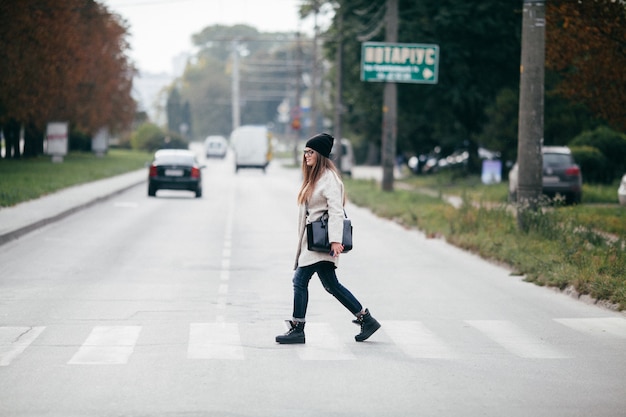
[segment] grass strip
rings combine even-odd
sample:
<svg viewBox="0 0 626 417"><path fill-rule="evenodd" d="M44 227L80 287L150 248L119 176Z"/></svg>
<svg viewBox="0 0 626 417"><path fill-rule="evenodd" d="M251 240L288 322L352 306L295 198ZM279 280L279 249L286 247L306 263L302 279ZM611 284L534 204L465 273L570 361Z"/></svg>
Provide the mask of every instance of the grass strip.
<svg viewBox="0 0 626 417"><path fill-rule="evenodd" d="M590 208L583 206L551 208L534 213L531 220L531 226L527 232L518 231L514 210L505 203L478 203L465 195L463 205L457 210L439 198L422 194L414 190L397 190L385 193L375 181L345 180L346 188L350 201L357 205L370 208L377 215L394 220L408 227L416 227L431 237L442 236L450 243L478 254L484 258L508 265L515 274L524 275L527 281L560 289L573 288L580 294L587 294L620 310L626 309L626 263L624 213L620 208L594 207Z"/></svg>
<svg viewBox="0 0 626 417"><path fill-rule="evenodd" d="M151 159L152 155L148 153L118 149L110 149L105 156L99 157L91 153L86 153L73 152L67 155L62 163L52 163L50 156L16 160L0 160L0 207L7 207L52 193L64 188L117 175L143 168Z"/></svg>

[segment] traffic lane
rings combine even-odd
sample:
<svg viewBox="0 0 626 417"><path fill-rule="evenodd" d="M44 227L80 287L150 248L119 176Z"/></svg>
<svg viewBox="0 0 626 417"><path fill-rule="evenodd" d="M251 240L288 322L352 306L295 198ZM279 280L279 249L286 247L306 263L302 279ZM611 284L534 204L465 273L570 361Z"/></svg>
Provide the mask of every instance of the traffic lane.
<svg viewBox="0 0 626 417"><path fill-rule="evenodd" d="M220 293L222 274L213 274L204 293L206 317L198 317L194 302L182 300L178 309L168 309L166 304L153 304L128 320L111 320L106 311L88 323L97 325L118 324L142 327L134 352L126 364L112 367L77 365L58 366L70 360L93 326L66 322L67 337L58 337L53 325L36 350L41 354L37 369L22 361L10 368L6 396L0 403L15 404L15 397L39 409L91 411L98 409L127 414L127 410L180 413L202 410L245 410L256 415L293 415L294 409L334 415L343 410L357 410L366 415L408 415L418 410L430 414L499 415L504 408L508 415L552 415L559 406L568 415L583 415L593 402L595 415L608 415L623 402L618 383L624 369L620 362L623 344L613 339L577 337L550 318L561 317L563 310L584 318L588 313L568 305L555 305L553 314L543 309L536 319L521 323L506 315L507 302L501 302L502 310L482 307L491 303L483 294L512 300L510 281L546 294L546 301L557 295L524 282L474 257L465 258L440 241L426 238L350 205L347 211L355 221L356 251L341 256L340 278L383 322L383 328L366 343L356 344L352 337L359 329L350 322L350 316L313 278L306 347L277 346L272 337L284 330L280 321L291 314L291 280L295 235L293 226L298 178L285 172L268 170L267 176L257 171L242 171L231 183L226 172L216 181L237 196L231 212L227 200L215 198L215 206L206 212L219 227L198 226L225 247L228 219L214 214L220 212L233 213L227 293ZM244 360L189 359L190 323L219 323L218 319L239 329ZM547 345L574 358L525 357L510 351L504 340L482 336L502 326L502 320L537 334L531 341L550 334ZM181 288L195 288L194 270L179 269ZM472 300L462 282L476 276L478 299ZM209 262L224 271L225 253L215 246L219 255ZM520 353L550 354L549 349L529 347ZM422 276L413 274L418 263L427 265ZM136 382L132 388L119 387L119 380ZM35 368L41 379L34 383L28 379ZM285 398L299 398L298 404L285 406ZM134 256L133 268L140 270L141 256ZM176 236L177 230L167 228L165 237ZM370 390L364 400L362 380ZM429 297L418 295L434 286ZM529 304L539 292L524 297ZM40 400L36 392L51 393ZM130 282L140 280L138 276L128 275ZM53 384L61 376L67 384ZM300 399L303 386L308 394ZM158 259L166 269L170 263ZM458 300L458 306L444 299ZM267 231L273 232L268 244Z"/></svg>
<svg viewBox="0 0 626 417"><path fill-rule="evenodd" d="M347 210L355 226L355 251L341 256L338 274L343 283L361 299L383 323L383 329L362 347L350 342L358 329L349 322L349 314L323 290L314 276L310 286L311 297L307 328L307 346L319 343L312 328L317 324L329 322L352 352L358 351L359 358L370 355L378 364L365 369L345 364L343 371L359 380L369 381L374 377L388 382L382 392L393 395L389 397L415 405L414 385L416 368L406 367L405 355L414 355L417 360L430 359L447 361L439 368L425 365L423 385L435 382L463 400L445 405L462 413L470 400L480 399L476 413L497 405L503 409L522 393L525 402L543 404L519 409L520 416L530 411L542 415L540 408L546 404L573 411L597 401L605 404L600 412L609 415L624 402L619 386L620 376L624 369L623 341L613 339L609 341L581 338L557 320L562 317L618 318L623 317L525 282L519 277L510 276L510 271L446 244L443 240L428 239L421 233L375 217L367 210L348 205ZM231 284L233 300L241 298L237 294L251 293L259 296L258 306L246 317L257 327L267 326L267 330L248 342L250 346L263 351L264 356L282 360L264 342L262 336L272 335L272 326L262 321L289 318L291 305L291 271L267 267L256 274L253 267L258 266L268 249L260 224L247 236L261 236L248 252L236 252L233 258L234 278ZM367 402L400 413L408 410L377 397ZM272 280L282 280L281 297L268 287ZM437 410L438 403L421 398L425 410ZM450 381L450 375L465 375L460 386ZM343 388L346 396L359 396L350 388ZM570 402L572 392L580 394L581 400ZM269 385L264 395L271 398L273 385ZM439 391L432 393L431 399L447 395ZM393 326L401 329L398 335L389 333ZM585 374L596 365L601 372ZM587 402L583 394L590 394L595 400ZM552 415L555 408L545 407L547 415ZM434 353L429 351L428 343L433 343ZM245 309L241 309L241 318L246 319ZM301 349L288 347L290 353ZM289 390L289 382L280 385ZM424 338L417 340L412 332ZM427 347L415 349L419 343ZM244 280L248 276L260 279ZM290 381L291 377L277 377ZM248 272L243 265L250 264ZM254 218L246 215L237 218Z"/></svg>
<svg viewBox="0 0 626 417"><path fill-rule="evenodd" d="M145 188L139 187L104 203L90 208L0 248L0 327L46 328L28 351L27 361L16 360L10 367L0 369L4 375L0 397L1 414L18 413L32 414L69 415L76 412L86 415L100 415L111 407L112 400L145 395L137 385L142 383L142 375L152 375L150 367L173 351L179 360L185 360L189 323L215 317L213 300L216 292L222 258L222 240L226 207L216 198L197 199L183 192L167 192L154 199L147 198ZM120 364L107 367L106 361L121 359L114 347L108 357L100 357L104 364L92 366L79 354L95 330L139 327L136 340L141 346ZM134 353L144 353L147 362L138 361L139 367L130 365ZM129 402L113 407L121 413L132 408L132 397Z"/></svg>
<svg viewBox="0 0 626 417"><path fill-rule="evenodd" d="M193 199L177 198L150 200L144 197L144 191L136 189L122 197L82 212L21 239L7 247L12 253L3 264L2 284L4 291L12 291L19 305L14 306L19 310L31 312L28 320L37 321L51 316L37 312L53 307L54 317L65 318L64 309L68 317L105 318L114 314L120 318L129 316L131 312L112 309L106 305L120 298L124 303L131 299L146 300L163 298L173 300L185 294L172 293L170 285L181 285L177 280L181 270L193 270L199 261L216 251L207 240L196 237L211 225L194 224L193 217L203 218L203 206ZM86 300L84 309L75 310L74 300L80 304ZM33 303L32 309L22 308L29 301ZM199 211L196 216L190 214L190 208ZM189 293L194 293L197 289L191 288ZM46 306L46 302L59 305Z"/></svg>
<svg viewBox="0 0 626 417"><path fill-rule="evenodd" d="M126 390L118 391L118 378L134 375L135 380L142 381L138 375L151 375L155 359L191 375L194 369L179 365L187 362L190 323L213 321L223 312L224 303L220 302L228 219L233 210L232 197L235 191L229 165L208 166L207 184L210 192L199 200L180 192L160 192L156 199L148 199L143 189L139 188L41 230L2 249L3 256L1 280L3 299L1 316L8 318L1 325L31 327L44 323L45 330L29 352L30 363L19 362L7 372L7 380L16 382L2 390L6 396L1 402L13 411L24 408L54 410L64 416L65 406L77 410L108 409L107 398L115 397L124 398ZM136 339L136 362L127 357L122 369L104 371L89 367L86 359L75 360L77 348L81 351L95 329L141 327ZM239 177L242 195L259 184L247 182L269 178L259 172L242 173ZM129 392L146 400L142 407L155 402L150 393L134 386ZM133 408L130 400L119 405L120 413ZM39 369L37 382L29 381L34 369ZM267 226L267 217L252 216ZM183 388L192 392L193 379ZM174 364L167 360L169 353L174 353ZM250 234L249 228L244 226L243 235ZM91 402L99 392L100 402ZM35 262L25 262L31 254ZM65 384L54 384L61 378ZM288 187L297 187L297 181Z"/></svg>
<svg viewBox="0 0 626 417"><path fill-rule="evenodd" d="M186 270L197 275L203 269L217 268L208 256L221 256L221 240L212 238L223 227L226 208L221 202L221 192L216 192L223 173L231 172L230 167L223 164L207 166L205 180L212 194L211 198L195 199L193 193L161 190L156 198L147 198L147 187L139 187L22 238L1 251L6 253L11 247L17 251L17 255L8 255L2 266L4 272L0 274L5 294L14 294L18 298L23 294L36 300L32 309L23 308L19 314L29 314L27 321L36 321L44 315L37 312L47 310L46 300L68 300L61 306L53 307L53 311L72 310L68 304L84 295L94 299L103 298L102 303L90 302L89 307L69 314L73 316L96 317L115 314L106 304L114 302L116 297L124 299L178 299L177 294L167 287L182 284L176 279ZM189 294L197 294L199 290L191 281L186 283L190 288L182 287L180 300ZM119 312L118 317L128 317L133 311Z"/></svg>

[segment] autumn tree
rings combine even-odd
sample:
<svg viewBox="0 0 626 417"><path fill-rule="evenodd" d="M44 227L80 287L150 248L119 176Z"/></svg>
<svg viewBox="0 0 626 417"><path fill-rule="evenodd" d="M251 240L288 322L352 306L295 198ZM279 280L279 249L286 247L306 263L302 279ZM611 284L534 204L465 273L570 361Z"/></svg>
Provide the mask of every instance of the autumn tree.
<svg viewBox="0 0 626 417"><path fill-rule="evenodd" d="M13 138L7 145L8 149L7 156L19 157L15 131L24 126L26 134L25 154L31 156L43 152L43 131L47 122L55 120L69 120L73 128L91 134L103 127L118 129L129 125L134 116L135 104L131 96L132 80L135 70L124 54L128 46L126 41L127 27L120 17L109 13L105 7L92 0L24 0L17 2L0 2L0 58L4 64L0 68L0 121L6 137Z"/></svg>
<svg viewBox="0 0 626 417"><path fill-rule="evenodd" d="M626 112L624 108L626 101L626 27L626 5L623 1L607 0L551 0L546 3L547 30L546 35L546 67L555 71L560 75L561 81L555 91L570 100L583 103L597 116L603 119L615 129L626 131Z"/></svg>

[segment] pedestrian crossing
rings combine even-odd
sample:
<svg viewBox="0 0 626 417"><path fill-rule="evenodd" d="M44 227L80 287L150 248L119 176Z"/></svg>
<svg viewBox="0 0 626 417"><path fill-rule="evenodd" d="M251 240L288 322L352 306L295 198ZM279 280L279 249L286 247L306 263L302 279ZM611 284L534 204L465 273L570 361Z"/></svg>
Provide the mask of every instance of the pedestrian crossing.
<svg viewBox="0 0 626 417"><path fill-rule="evenodd" d="M28 346L32 344L43 331L46 327L0 327L0 366L7 366L18 356L23 353Z"/></svg>
<svg viewBox="0 0 626 417"><path fill-rule="evenodd" d="M192 323L190 327L188 351L188 359L216 359L241 360L245 359L238 324L232 323L216 322L218 323Z"/></svg>
<svg viewBox="0 0 626 417"><path fill-rule="evenodd" d="M141 326L97 326L91 332L84 343L67 364L80 365L117 364L126 364L133 352L141 330Z"/></svg>
<svg viewBox="0 0 626 417"><path fill-rule="evenodd" d="M275 328L275 323L256 324L265 328L253 330L250 324L230 323L221 320L203 323L188 323L188 339L180 343L186 343L186 360L201 360L242 361L260 357L258 351L266 352L270 349L283 350L277 354L282 358L284 350L290 350L301 361L350 361L374 354L386 355L390 353L411 359L458 360L477 354L483 356L490 354L511 355L518 358L540 360L562 360L574 358L581 352L575 347L595 343L602 348L607 346L604 342L611 341L608 346L622 353L626 347L626 317L601 317L597 318L557 318L544 322L520 323L504 320L454 320L446 325L427 323L420 321L381 321L382 327L367 343L356 343L352 338L329 323L307 322L305 345L279 345L274 343L274 335L281 332ZM65 364L76 366L127 364L138 353L135 348L140 344L145 325L118 325L114 326L93 326L82 344L74 346L75 350ZM45 342L37 343L46 333L55 331L55 326L0 326L0 367L11 366L19 357L27 360L30 349L45 347ZM546 332L558 336L545 338Z"/></svg>
<svg viewBox="0 0 626 417"><path fill-rule="evenodd" d="M466 322L471 326L508 351L517 356L524 358L534 358L557 359L568 358L569 356L552 347L546 342L540 338L528 333L524 330L515 324L507 321L499 320L471 320Z"/></svg>

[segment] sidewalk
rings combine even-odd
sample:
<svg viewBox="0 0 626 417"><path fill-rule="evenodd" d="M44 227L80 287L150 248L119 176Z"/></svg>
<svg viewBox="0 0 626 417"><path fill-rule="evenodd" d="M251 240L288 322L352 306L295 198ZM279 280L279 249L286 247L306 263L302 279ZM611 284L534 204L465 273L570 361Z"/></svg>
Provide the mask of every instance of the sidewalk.
<svg viewBox="0 0 626 417"><path fill-rule="evenodd" d="M61 219L73 213L147 181L147 173L144 168L133 172L64 189L56 193L6 208L0 208L0 245L4 244L38 228Z"/></svg>
<svg viewBox="0 0 626 417"><path fill-rule="evenodd" d="M382 181L383 173L381 166L355 166L352 173L354 179L373 179L379 183ZM395 187L407 190L411 190L432 196L433 197L440 197L456 208L460 208L463 203L462 198L457 196L444 195L440 195L437 191L424 188L417 189L405 186L402 184L394 183ZM402 179L401 175L397 170L394 173L394 179Z"/></svg>

